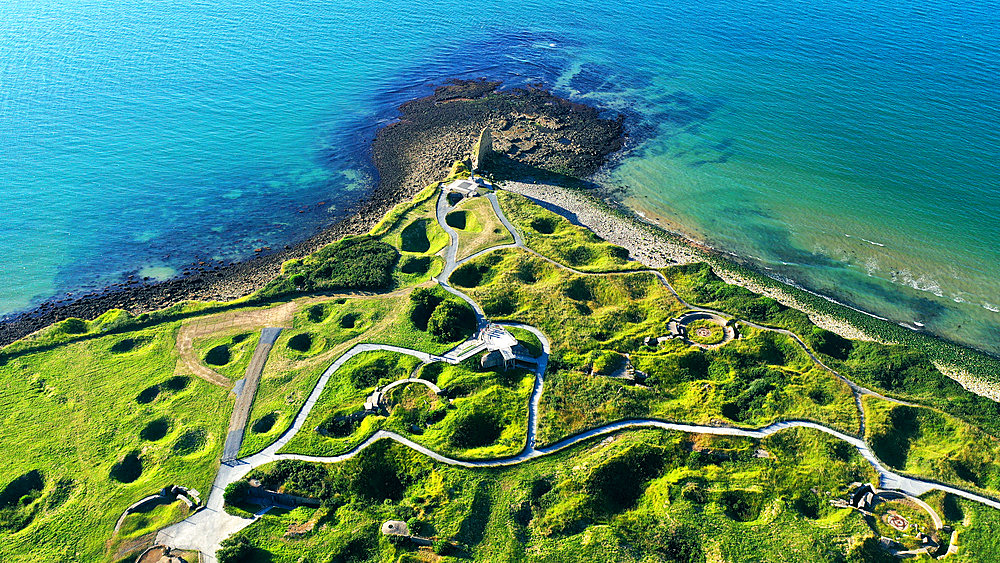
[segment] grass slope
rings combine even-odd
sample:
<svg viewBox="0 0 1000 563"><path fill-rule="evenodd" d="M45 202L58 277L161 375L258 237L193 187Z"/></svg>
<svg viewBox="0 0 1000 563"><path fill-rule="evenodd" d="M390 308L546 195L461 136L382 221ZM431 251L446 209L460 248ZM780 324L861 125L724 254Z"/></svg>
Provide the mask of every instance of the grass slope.
<svg viewBox="0 0 1000 563"><path fill-rule="evenodd" d="M0 393L5 422L0 427L0 449L6 452L0 473L0 487L12 496L17 495L18 478L36 471L41 475L41 489L17 500L19 514L6 513L4 520L18 525L0 531L0 559L7 561L75 560L88 561L108 559L122 538L109 542L114 524L125 507L169 484L192 486L207 495L219 463L219 457L231 406L227 391L197 378L173 375L177 358L173 343L178 325L175 321L151 329L95 338L12 359L0 366ZM141 345L121 346L125 340L138 341ZM171 519L165 516L156 520L164 524Z"/></svg>

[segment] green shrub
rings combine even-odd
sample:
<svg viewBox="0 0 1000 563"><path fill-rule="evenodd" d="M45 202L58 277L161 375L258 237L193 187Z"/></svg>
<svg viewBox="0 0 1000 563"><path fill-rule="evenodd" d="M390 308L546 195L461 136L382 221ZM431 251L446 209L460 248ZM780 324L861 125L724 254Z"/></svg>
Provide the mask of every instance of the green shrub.
<svg viewBox="0 0 1000 563"><path fill-rule="evenodd" d="M243 503L247 500L249 494L250 488L249 482L243 479L228 484L224 491L224 500L226 504L233 505L239 505Z"/></svg>
<svg viewBox="0 0 1000 563"><path fill-rule="evenodd" d="M498 417L492 413L479 410L474 410L460 417L455 424L455 428L449 439L451 445L460 448L475 448L489 445L495 442L500 436L503 429L502 424Z"/></svg>
<svg viewBox="0 0 1000 563"><path fill-rule="evenodd" d="M427 323L427 329L433 338L439 342L453 342L459 340L476 328L476 316L474 311L467 303L449 299L439 304L434 310Z"/></svg>
<svg viewBox="0 0 1000 563"><path fill-rule="evenodd" d="M357 389L366 389L375 386L381 378L388 377L390 373L395 366L385 357L378 357L373 360L362 365L350 371L349 376L352 383Z"/></svg>
<svg viewBox="0 0 1000 563"><path fill-rule="evenodd" d="M344 289L379 290L389 288L392 283L392 273L399 258L398 250L369 236L346 237L300 260L292 260L285 263L282 274L263 288L260 293L263 298L304 291Z"/></svg>
<svg viewBox="0 0 1000 563"><path fill-rule="evenodd" d="M853 346L851 341L837 334L827 330L815 327L805 338L805 342L816 351L840 360L847 359Z"/></svg>
<svg viewBox="0 0 1000 563"><path fill-rule="evenodd" d="M235 536L225 540L220 544L220 548L216 553L216 558L219 563L243 563L250 560L253 556L255 550L248 540L242 536Z"/></svg>
<svg viewBox="0 0 1000 563"><path fill-rule="evenodd" d="M712 345L720 343L725 339L725 332L724 328L713 321L708 319L699 319L688 324L685 328L685 334L688 339L694 342L706 345ZM706 336L702 336L698 334L699 329L707 329L710 333Z"/></svg>
<svg viewBox="0 0 1000 563"><path fill-rule="evenodd" d="M621 367L625 358L619 353L612 351L605 351L598 356L594 361L593 366L594 373L603 375L607 375L612 373Z"/></svg>
<svg viewBox="0 0 1000 563"><path fill-rule="evenodd" d="M444 298L441 294L440 290L428 288L416 288L410 295L411 308L410 315L411 323L420 330L427 330L428 322L432 314Z"/></svg>

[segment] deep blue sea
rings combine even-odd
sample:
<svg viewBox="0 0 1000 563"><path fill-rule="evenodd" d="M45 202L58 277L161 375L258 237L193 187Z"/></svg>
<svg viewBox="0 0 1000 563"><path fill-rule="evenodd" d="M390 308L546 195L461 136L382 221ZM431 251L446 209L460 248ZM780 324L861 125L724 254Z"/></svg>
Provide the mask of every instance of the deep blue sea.
<svg viewBox="0 0 1000 563"><path fill-rule="evenodd" d="M196 259L232 260L309 236L360 198L375 182L365 149L377 126L393 118L396 105L449 78L486 76L516 86L540 81L565 96L627 114L632 141L627 154L599 181L629 187L626 203L659 222L754 261L779 276L868 311L995 352L1000 350L1000 10L997 0L853 1L701 0L598 2L590 0L426 1L344 1L0 0L0 313L24 309L45 300L100 287L133 274L167 278Z"/></svg>

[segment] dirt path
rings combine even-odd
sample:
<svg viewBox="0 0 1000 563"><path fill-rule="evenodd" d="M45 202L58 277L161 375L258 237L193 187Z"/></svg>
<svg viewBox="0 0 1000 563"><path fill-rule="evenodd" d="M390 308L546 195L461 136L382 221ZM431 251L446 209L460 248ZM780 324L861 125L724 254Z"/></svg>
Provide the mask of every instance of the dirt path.
<svg viewBox="0 0 1000 563"><path fill-rule="evenodd" d="M194 319L183 324L177 334L176 347L180 355L176 371L178 372L186 370L214 384L230 390L235 385L233 381L204 365L194 349L194 340L225 331L242 329L255 331L265 326L290 328L292 318L298 306L295 301L268 308L228 312Z"/></svg>
<svg viewBox="0 0 1000 563"><path fill-rule="evenodd" d="M249 364L232 413L228 432L222 455L222 463L237 459L259 382L270 351L281 332L282 328L264 328Z"/></svg>

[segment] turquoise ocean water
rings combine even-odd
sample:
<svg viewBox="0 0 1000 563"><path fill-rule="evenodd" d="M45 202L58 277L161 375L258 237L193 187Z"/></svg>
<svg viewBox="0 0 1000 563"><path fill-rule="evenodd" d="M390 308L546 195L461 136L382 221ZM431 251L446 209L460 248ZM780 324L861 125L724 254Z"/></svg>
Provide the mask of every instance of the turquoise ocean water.
<svg viewBox="0 0 1000 563"><path fill-rule="evenodd" d="M600 177L609 184L629 186L626 204L703 240L752 260L773 274L898 322L921 323L930 331L995 352L1000 349L1000 7L994 0L861 3L847 0L790 1L760 0L595 2L589 1L426 2L186 1L3 0L0 14L0 313L22 310L47 299L98 288L132 274L167 277L193 261L209 258L231 260L306 237L358 199L374 182L365 151L376 126L393 118L393 107L447 78L488 76L515 86L542 81L560 94L626 114L633 142L618 166Z"/></svg>

